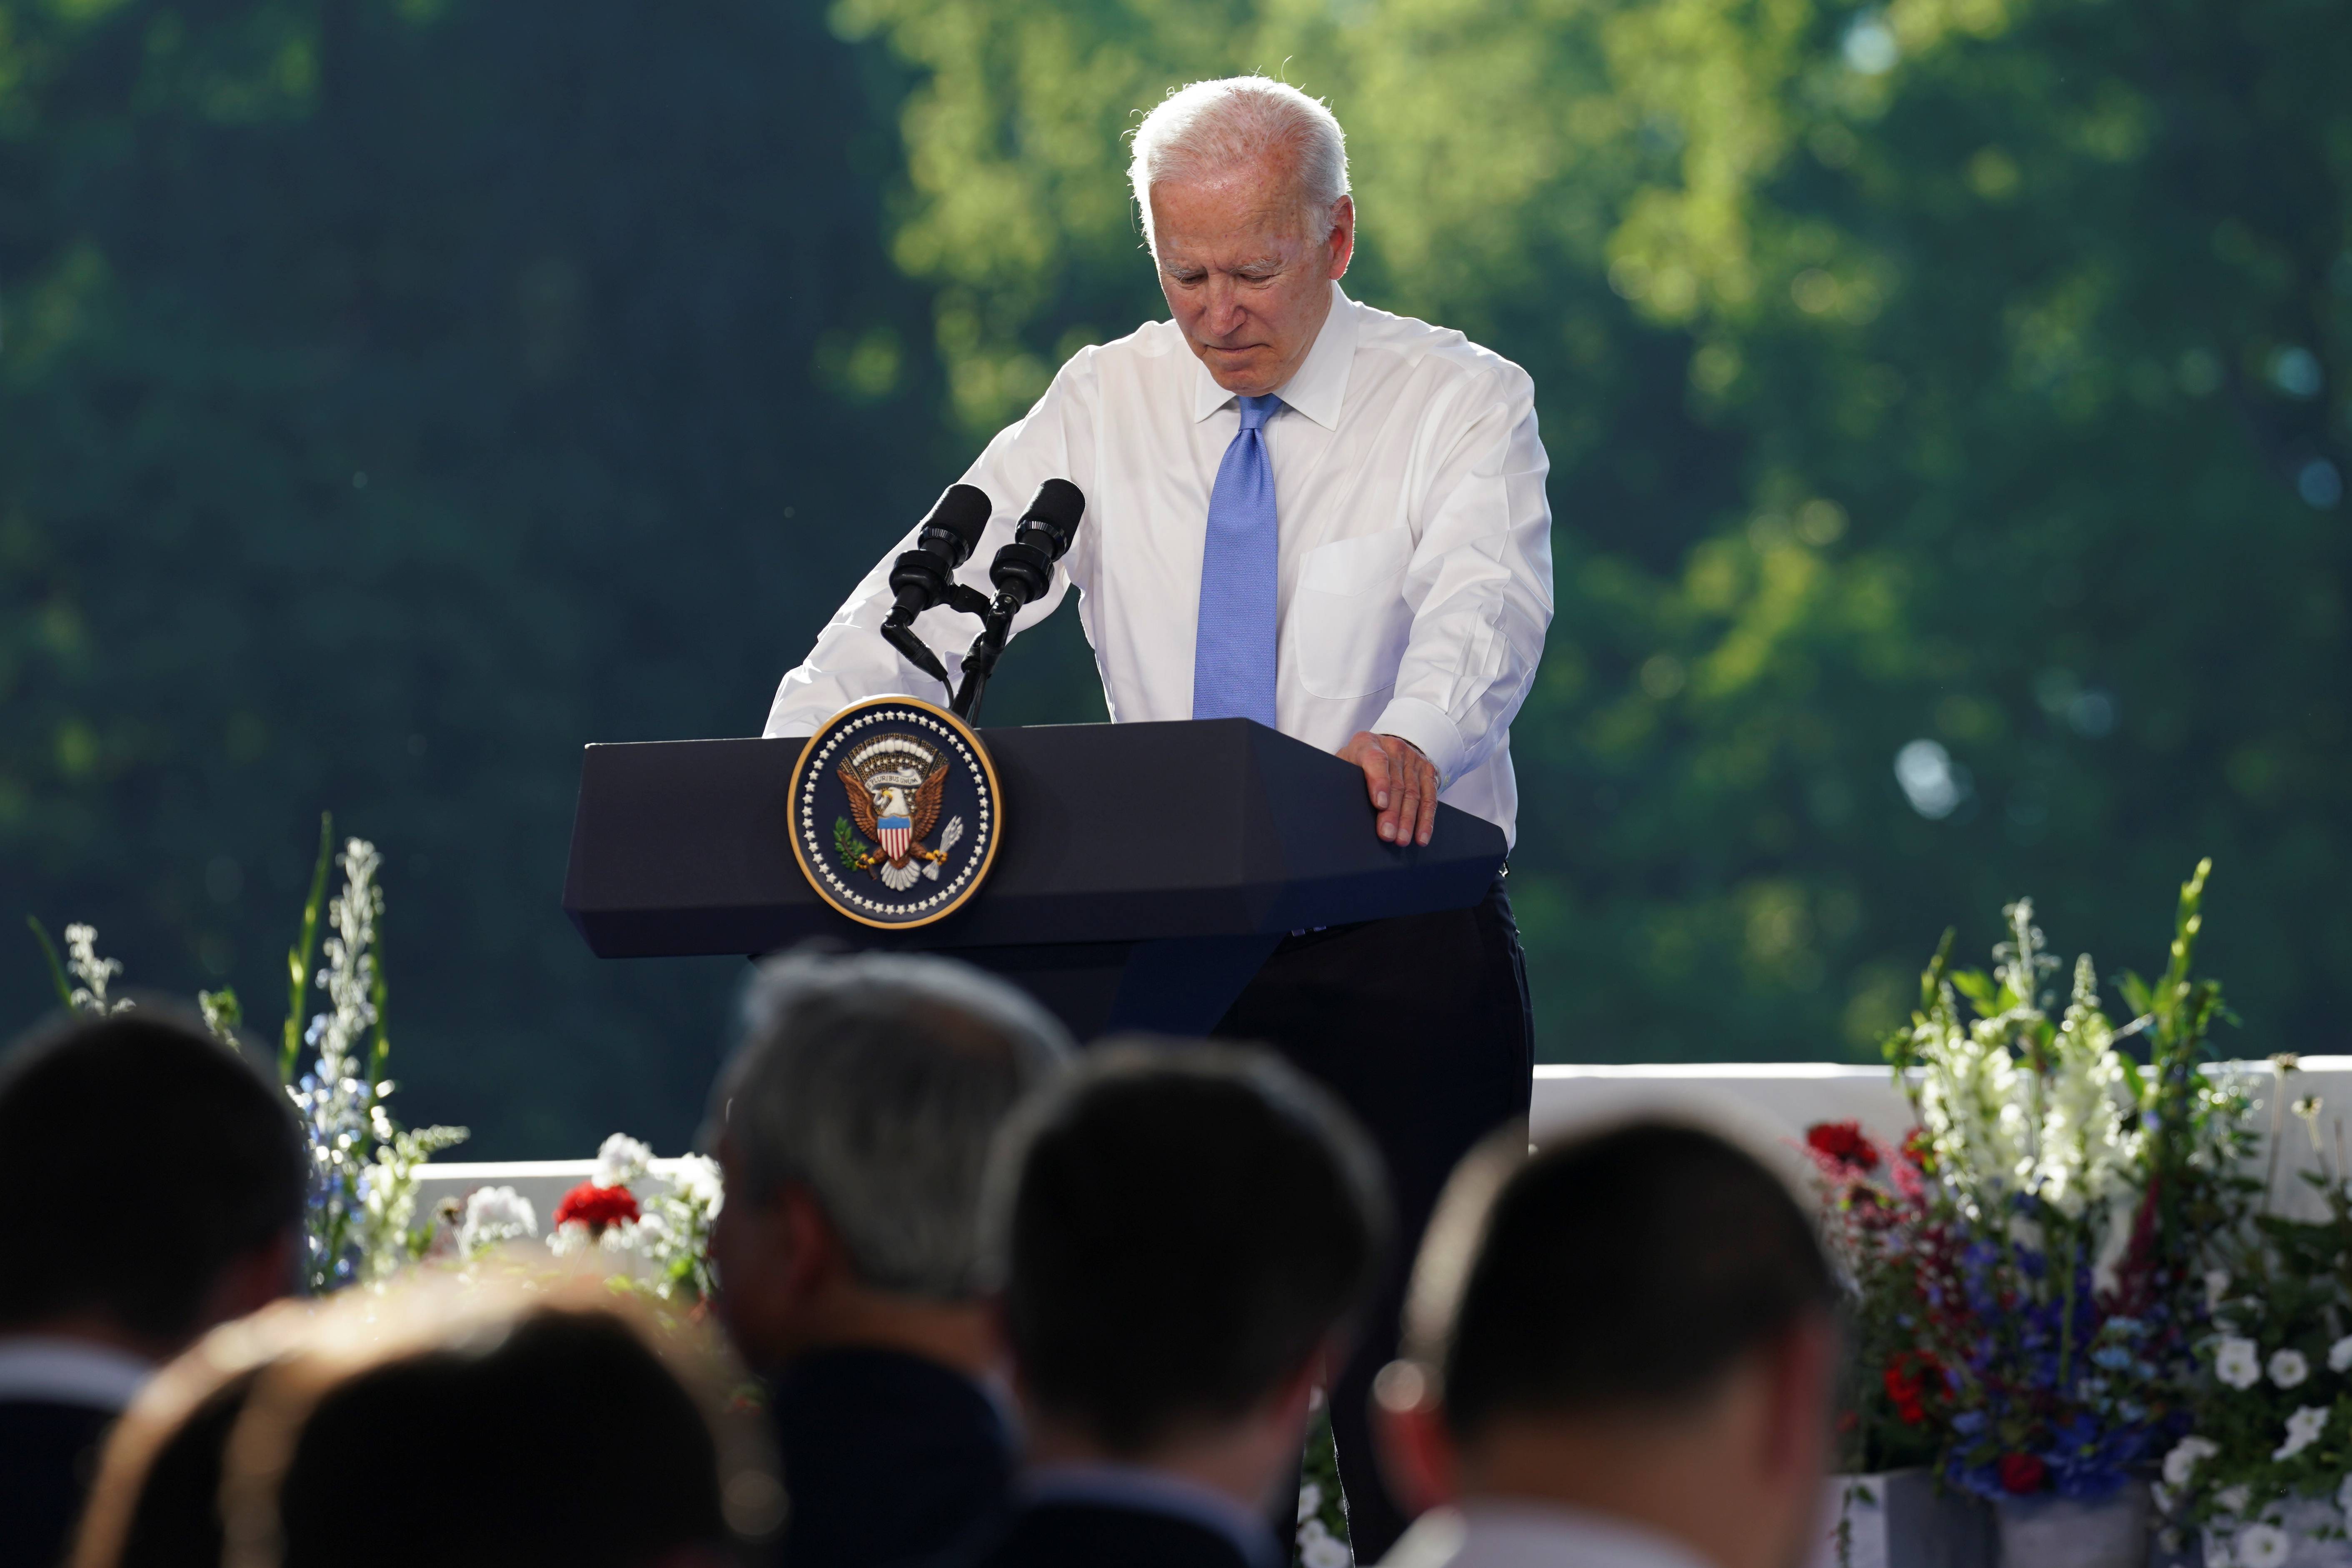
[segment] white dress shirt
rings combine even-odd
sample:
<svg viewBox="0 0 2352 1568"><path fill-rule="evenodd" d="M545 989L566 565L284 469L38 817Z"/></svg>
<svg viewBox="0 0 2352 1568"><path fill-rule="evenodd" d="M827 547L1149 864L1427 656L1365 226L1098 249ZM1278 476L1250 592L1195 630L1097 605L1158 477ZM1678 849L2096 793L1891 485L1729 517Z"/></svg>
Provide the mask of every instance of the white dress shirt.
<svg viewBox="0 0 2352 1568"><path fill-rule="evenodd" d="M1515 832L1517 792L1507 748L1509 724L1532 682L1553 605L1545 453L1538 435L1531 379L1519 368L1452 331L1354 303L1334 284L1328 319L1264 431L1275 475L1278 521L1276 725L1286 733L1329 752L1366 729L1411 741L1437 768L1443 800ZM1239 426L1235 396L1217 385L1171 321L1155 321L1114 342L1080 350L1024 419L999 434L963 478L992 500L992 525L959 578L986 592L988 564L1043 479L1064 477L1085 493L1087 511L1048 595L1021 614L1015 631L1045 617L1073 584L1114 721L1189 719L1207 508L1221 461ZM913 531L853 591L803 664L783 677L764 732L805 736L850 702L883 694L942 695L877 634L892 603L889 562L913 543ZM955 679L978 621L941 606L914 623Z"/></svg>
<svg viewBox="0 0 2352 1568"><path fill-rule="evenodd" d="M1380 1568L1713 1568L1686 1547L1648 1530L1585 1510L1535 1503L1488 1499L1424 1513L1382 1560Z"/></svg>

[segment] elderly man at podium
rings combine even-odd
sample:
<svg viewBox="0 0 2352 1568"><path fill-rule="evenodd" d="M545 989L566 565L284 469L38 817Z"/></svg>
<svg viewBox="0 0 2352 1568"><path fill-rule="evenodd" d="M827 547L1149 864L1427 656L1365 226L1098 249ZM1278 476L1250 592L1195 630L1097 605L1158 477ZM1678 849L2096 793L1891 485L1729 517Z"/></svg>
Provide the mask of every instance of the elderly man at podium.
<svg viewBox="0 0 2352 1568"><path fill-rule="evenodd" d="M1388 842L1427 844L1440 799L1513 831L1517 800L1507 733L1538 666L1552 606L1546 472L1528 375L1459 333L1352 301L1339 288L1356 240L1343 133L1328 109L1286 84L1247 77L1192 84L1151 110L1134 135L1130 179L1171 318L1072 356L1029 414L993 439L965 478L999 502L986 550L1008 538L1018 500L1055 476L1073 480L1087 498L1087 524L1014 629L1044 617L1073 585L1115 721L1249 717L1362 767L1372 830ZM1444 1180L1462 1152L1528 1106L1532 1047L1523 956L1501 883L1475 908L1300 933L1284 942L1217 1030L1271 1043L1336 1090L1372 1130L1386 1156L1404 1235L1381 1315L1331 1396L1360 1560L1376 1558L1403 1527L1370 1461L1365 1409L1370 1376L1392 1352L1405 1261ZM861 584L779 689L765 732L807 735L852 701L932 685L879 634L892 602L887 560Z"/></svg>

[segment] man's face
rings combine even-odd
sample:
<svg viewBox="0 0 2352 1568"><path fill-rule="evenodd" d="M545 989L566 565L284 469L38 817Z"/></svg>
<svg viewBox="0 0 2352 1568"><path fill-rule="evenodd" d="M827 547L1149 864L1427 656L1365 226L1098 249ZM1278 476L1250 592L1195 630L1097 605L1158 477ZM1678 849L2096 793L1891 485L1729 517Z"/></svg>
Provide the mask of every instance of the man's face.
<svg viewBox="0 0 2352 1568"><path fill-rule="evenodd" d="M713 1226L709 1252L718 1276L717 1314L747 1363L762 1373L782 1364L798 1347L791 1224L786 1204L776 1197L763 1203L750 1200L749 1176L730 1140L722 1137L717 1152L725 1190L740 1197L723 1205Z"/></svg>
<svg viewBox="0 0 2352 1568"><path fill-rule="evenodd" d="M1309 352L1329 308L1329 283L1344 274L1353 248L1353 204L1343 196L1328 232L1304 232L1292 172L1278 159L1203 179L1156 184L1150 190L1159 277L1174 320L1219 386L1241 395L1260 395L1276 391L1289 380Z"/></svg>

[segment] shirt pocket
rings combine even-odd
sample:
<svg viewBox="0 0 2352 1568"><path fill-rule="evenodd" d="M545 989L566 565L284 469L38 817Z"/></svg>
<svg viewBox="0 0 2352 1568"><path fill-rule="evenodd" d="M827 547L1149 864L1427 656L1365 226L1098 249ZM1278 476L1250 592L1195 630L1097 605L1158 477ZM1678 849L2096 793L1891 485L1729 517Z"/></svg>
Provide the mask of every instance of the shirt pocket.
<svg viewBox="0 0 2352 1568"><path fill-rule="evenodd" d="M1300 681L1311 695L1329 699L1357 698L1393 687L1410 634L1412 616L1401 593L1414 543L1410 529L1398 528L1321 546L1305 556L1289 616Z"/></svg>

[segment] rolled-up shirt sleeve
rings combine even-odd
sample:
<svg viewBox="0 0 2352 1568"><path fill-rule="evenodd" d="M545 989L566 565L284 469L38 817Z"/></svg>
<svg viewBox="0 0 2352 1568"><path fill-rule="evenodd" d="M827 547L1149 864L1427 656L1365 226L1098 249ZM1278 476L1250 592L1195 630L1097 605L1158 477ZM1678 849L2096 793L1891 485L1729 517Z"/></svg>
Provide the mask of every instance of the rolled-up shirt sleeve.
<svg viewBox="0 0 2352 1568"><path fill-rule="evenodd" d="M1516 366L1501 365L1475 396L1465 395L1460 417L1442 422L1451 438L1436 458L1403 591L1414 616L1391 700L1370 728L1409 741L1431 759L1443 786L1484 763L1502 743L1538 667L1554 602L1546 479L1549 464L1538 433L1532 384Z"/></svg>
<svg viewBox="0 0 2352 1568"><path fill-rule="evenodd" d="M768 737L808 735L841 709L872 697L907 695L944 705L950 695L882 637L880 629L896 600L887 580L896 557L917 544L919 521L856 585L817 637L806 659L782 679L762 731ZM1089 491L1093 475L1078 471L1087 452L1074 453L1068 432L1081 420L1092 381L1091 349L1068 363L1026 416L997 435L960 481L982 489L992 500L992 521L956 578L982 594L993 594L987 570L997 550L1013 540L1014 525L1045 479L1066 478ZM939 655L951 682L961 681L964 650L981 627L978 619L940 605L922 613L911 623L917 635ZM1051 615L1071 585L1071 567L1091 558L1090 545L1083 529L1044 596L1023 608L1013 624L1014 635Z"/></svg>

